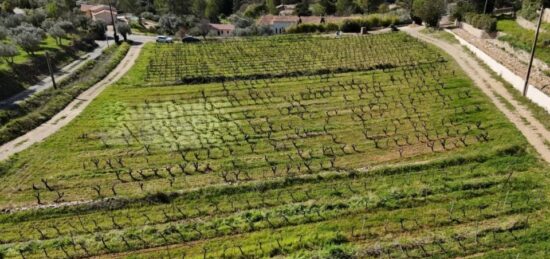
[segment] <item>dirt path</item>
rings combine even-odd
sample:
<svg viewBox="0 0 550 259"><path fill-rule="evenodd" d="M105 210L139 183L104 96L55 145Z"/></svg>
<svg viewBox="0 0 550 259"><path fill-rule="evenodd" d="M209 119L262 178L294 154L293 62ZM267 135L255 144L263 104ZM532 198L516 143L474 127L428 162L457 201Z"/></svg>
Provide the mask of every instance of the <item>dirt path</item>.
<svg viewBox="0 0 550 259"><path fill-rule="evenodd" d="M4 160L17 153L43 140L53 134L66 125L79 115L106 87L120 79L134 64L139 54L143 44L131 46L126 56L113 71L112 71L102 80L81 94L62 110L48 121L24 135L17 138L5 144L0 147L0 161Z"/></svg>
<svg viewBox="0 0 550 259"><path fill-rule="evenodd" d="M538 120L534 118L528 108L524 106L514 99L502 83L495 79L479 64L475 58L471 56L458 44L452 44L419 32L424 27L407 27L401 29L410 35L441 48L454 58L460 66L471 78L474 82L492 101L497 107L521 132L546 162L550 163L550 133ZM514 110L507 108L505 103L499 99L499 94L514 107ZM545 140L549 145L545 144Z"/></svg>

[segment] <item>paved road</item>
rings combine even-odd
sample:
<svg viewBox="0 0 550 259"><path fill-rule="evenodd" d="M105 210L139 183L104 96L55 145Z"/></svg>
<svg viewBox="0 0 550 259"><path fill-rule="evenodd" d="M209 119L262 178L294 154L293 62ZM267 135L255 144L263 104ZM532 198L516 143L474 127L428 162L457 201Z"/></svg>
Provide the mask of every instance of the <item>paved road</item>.
<svg viewBox="0 0 550 259"><path fill-rule="evenodd" d="M0 161L4 160L17 153L22 151L36 143L41 141L50 136L66 125L79 115L106 87L119 80L134 64L145 42L154 41L154 37L138 36L131 39L136 42L130 49L125 57L113 71L112 71L102 80L82 93L76 98L66 107L46 122L26 134L0 146Z"/></svg>
<svg viewBox="0 0 550 259"><path fill-rule="evenodd" d="M545 144L545 141L550 143L550 132L533 116L528 108L517 101L501 82L493 78L478 62L474 57L469 54L458 44L452 44L419 32L424 27L407 27L401 29L410 35L434 45L445 51L455 59L460 66L475 83L491 100L496 106L521 132L546 162L550 163L550 147ZM504 97L514 108L513 110L509 109L503 101L499 99L498 95Z"/></svg>

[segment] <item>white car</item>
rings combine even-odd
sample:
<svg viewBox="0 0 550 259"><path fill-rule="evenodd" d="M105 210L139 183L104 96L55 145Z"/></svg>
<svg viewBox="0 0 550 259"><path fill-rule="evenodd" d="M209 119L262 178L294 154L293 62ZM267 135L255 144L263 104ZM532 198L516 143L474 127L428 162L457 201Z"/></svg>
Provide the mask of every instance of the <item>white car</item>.
<svg viewBox="0 0 550 259"><path fill-rule="evenodd" d="M172 37L164 36L157 36L156 38L156 42L159 43L173 43L173 39Z"/></svg>

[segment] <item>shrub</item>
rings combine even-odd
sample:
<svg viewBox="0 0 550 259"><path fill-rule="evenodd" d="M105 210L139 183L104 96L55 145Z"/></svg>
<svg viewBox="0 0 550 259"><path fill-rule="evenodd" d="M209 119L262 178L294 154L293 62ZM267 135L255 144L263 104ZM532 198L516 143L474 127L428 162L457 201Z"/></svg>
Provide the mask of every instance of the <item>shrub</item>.
<svg viewBox="0 0 550 259"><path fill-rule="evenodd" d="M371 28L382 27L387 27L391 25L400 23L399 18L394 15L387 15L373 14L362 18L354 19L348 19L343 21L340 28L344 32L360 32L361 27L366 27L367 29Z"/></svg>
<svg viewBox="0 0 550 259"><path fill-rule="evenodd" d="M497 26L497 19L490 16L491 15L483 14L472 13L468 13L464 16L464 20L469 24L476 28L483 30L487 32L496 32Z"/></svg>

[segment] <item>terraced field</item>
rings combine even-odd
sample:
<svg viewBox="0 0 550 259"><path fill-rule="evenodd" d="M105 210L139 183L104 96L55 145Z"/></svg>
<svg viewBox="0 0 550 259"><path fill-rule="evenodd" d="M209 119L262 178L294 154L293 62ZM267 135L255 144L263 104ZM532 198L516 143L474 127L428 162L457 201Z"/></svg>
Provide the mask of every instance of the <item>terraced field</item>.
<svg viewBox="0 0 550 259"><path fill-rule="evenodd" d="M345 49L349 56L369 56L369 48L357 47L374 42L379 46L395 46L399 51L377 52L380 57L349 62L355 68L338 70L324 63L287 67L295 72L270 77L260 76L262 69L231 75L221 63L219 69L193 75L195 82L210 81L206 84L174 84L176 80L155 79L144 73L152 62L159 62L158 51L165 53L184 51L201 55L199 49L217 50L221 53L231 53L232 42L164 47L149 45L134 69L119 83L109 88L74 122L46 141L1 164L0 200L4 213L0 214L0 253L8 258L77 257L97 256L143 258L162 257L221 258L292 257L345 258L386 257L457 257L474 255L488 257L544 257L548 252L548 170L518 132L479 91L453 62L434 48L399 33L339 39L287 36L266 40L248 39L246 44L270 45L272 53L284 51L288 46L307 49L317 38L335 50ZM422 56L423 60L394 63L390 66L375 66L389 60L406 60L413 56ZM262 59L261 51L240 58L242 63ZM203 57L203 63L216 64L216 60ZM291 55L279 62L290 62Z"/></svg>

